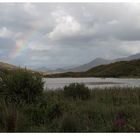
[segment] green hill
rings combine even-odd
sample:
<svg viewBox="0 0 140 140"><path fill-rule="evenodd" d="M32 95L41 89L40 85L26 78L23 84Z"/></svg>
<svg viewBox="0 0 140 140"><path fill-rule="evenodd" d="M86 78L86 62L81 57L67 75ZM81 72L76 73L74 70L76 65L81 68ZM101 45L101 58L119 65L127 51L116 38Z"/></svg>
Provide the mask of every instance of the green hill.
<svg viewBox="0 0 140 140"><path fill-rule="evenodd" d="M14 65L8 64L9 63L0 62L0 72L3 72L7 74L12 73L14 71L19 69L26 70L30 71L34 73L40 73L38 74L42 75L42 73L37 71L32 70L25 67L25 68L22 67L18 67Z"/></svg>
<svg viewBox="0 0 140 140"><path fill-rule="evenodd" d="M10 69L8 70L14 69L17 67L15 66L7 63L1 62L0 63L0 69Z"/></svg>
<svg viewBox="0 0 140 140"><path fill-rule="evenodd" d="M101 65L93 68L85 72L70 72L55 74L51 74L49 75L43 74L47 76L44 77L140 77L140 59L136 59L138 60L124 61L122 61L109 64L105 65ZM7 72L15 70L19 68L20 67L16 67L16 66L1 62L0 63L0 71ZM34 71L28 69L29 71L36 72ZM42 73L41 74L42 76Z"/></svg>
<svg viewBox="0 0 140 140"><path fill-rule="evenodd" d="M140 59L136 60L126 61L123 61L117 62L105 65L101 65L93 68L85 72L71 72L56 74L50 75L46 75L46 77L140 77Z"/></svg>
<svg viewBox="0 0 140 140"><path fill-rule="evenodd" d="M122 61L113 63L106 65L101 65L91 69L84 73L88 76L92 76L105 77L130 77L128 76L132 77L130 76L134 77L137 76L135 77L140 77L140 59L136 60L128 61Z"/></svg>
<svg viewBox="0 0 140 140"><path fill-rule="evenodd" d="M7 63L1 62L0 63L0 71L7 73L16 69L17 69L17 67L13 65Z"/></svg>

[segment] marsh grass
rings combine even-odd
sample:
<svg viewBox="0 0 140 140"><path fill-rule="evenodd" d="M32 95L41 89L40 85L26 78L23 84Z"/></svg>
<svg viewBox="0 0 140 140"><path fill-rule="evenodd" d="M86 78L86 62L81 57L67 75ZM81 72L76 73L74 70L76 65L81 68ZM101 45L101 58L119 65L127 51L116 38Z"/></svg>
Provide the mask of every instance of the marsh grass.
<svg viewBox="0 0 140 140"><path fill-rule="evenodd" d="M44 98L49 109L45 109L49 111L51 111L50 110L55 112L59 114L53 116L57 116L53 118L49 115L45 117L50 118L50 120L46 122L46 129L48 126L48 129L44 132L139 132L140 130L140 88L108 88L106 89L96 89L90 90L90 97L88 100L76 99L76 100L72 98L64 96L63 92L65 91L58 89L60 90L52 91L54 90L46 91L45 95L46 99ZM53 114L52 112L49 114Z"/></svg>
<svg viewBox="0 0 140 140"><path fill-rule="evenodd" d="M88 91L88 98L84 99L80 97L86 94L85 92L80 94L74 84L74 91L71 86L69 91L68 86L67 89L45 90L37 96L36 102L32 102L28 103L25 99L18 102L14 102L14 100L7 100L6 96L2 96L5 94L3 89L1 90L0 95L0 132L140 132L140 88L110 88L100 89L96 88L91 90L86 88L82 85L82 89L87 89L83 91ZM78 91L78 98L73 95ZM66 96L67 92L70 96ZM69 92L73 91L71 95ZM80 89L81 86L78 85Z"/></svg>

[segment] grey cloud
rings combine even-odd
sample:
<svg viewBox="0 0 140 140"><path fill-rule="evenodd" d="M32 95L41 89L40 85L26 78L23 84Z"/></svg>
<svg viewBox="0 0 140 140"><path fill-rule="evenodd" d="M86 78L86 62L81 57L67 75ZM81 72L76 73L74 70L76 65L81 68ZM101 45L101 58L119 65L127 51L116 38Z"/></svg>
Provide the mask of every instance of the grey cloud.
<svg viewBox="0 0 140 140"><path fill-rule="evenodd" d="M13 64L19 65L21 64L25 66L34 67L45 66L49 68L53 68L74 65L79 65L87 62L97 57L102 57L110 59L127 56L136 53L140 53L140 4L126 3L66 3L36 3L22 3L0 3L0 29L4 27L8 29L12 32L13 37L5 39L6 38L0 38L0 61L4 61L9 62ZM22 48L19 56L14 58L15 59L10 59L10 54L17 46L16 42L20 42L19 41L23 42L19 45L19 49Z"/></svg>

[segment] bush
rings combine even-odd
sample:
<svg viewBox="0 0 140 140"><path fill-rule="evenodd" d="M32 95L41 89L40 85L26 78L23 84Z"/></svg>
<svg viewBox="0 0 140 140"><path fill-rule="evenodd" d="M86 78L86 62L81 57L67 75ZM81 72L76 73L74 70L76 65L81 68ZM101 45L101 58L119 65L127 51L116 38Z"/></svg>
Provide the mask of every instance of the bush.
<svg viewBox="0 0 140 140"><path fill-rule="evenodd" d="M62 109L61 104L55 103L50 106L49 107L47 111L47 115L49 120L51 121L53 119L58 118L62 116Z"/></svg>
<svg viewBox="0 0 140 140"><path fill-rule="evenodd" d="M16 105L12 103L7 104L5 101L1 100L0 101L0 131L5 132L14 132L16 131L16 127L18 118L18 115L17 117L18 112L16 108Z"/></svg>
<svg viewBox="0 0 140 140"><path fill-rule="evenodd" d="M68 113L64 115L60 126L60 132L78 132L79 130L79 121L77 117L73 114Z"/></svg>
<svg viewBox="0 0 140 140"><path fill-rule="evenodd" d="M89 98L90 96L90 91L87 86L86 88L84 84L73 83L68 86L65 86L64 88L64 92L65 96L72 97L73 99L77 99L78 98L84 100Z"/></svg>
<svg viewBox="0 0 140 140"><path fill-rule="evenodd" d="M4 88L4 86L3 79L5 74L4 73L0 71L0 93L2 93Z"/></svg>
<svg viewBox="0 0 140 140"><path fill-rule="evenodd" d="M44 82L43 82L41 77L38 75L33 73L26 70L23 70L19 69L8 75L7 74L3 74L0 78L2 85L3 91L8 98L12 99L12 101L19 101L23 100L28 103L31 103L36 100L37 96L38 96L42 93L43 89Z"/></svg>

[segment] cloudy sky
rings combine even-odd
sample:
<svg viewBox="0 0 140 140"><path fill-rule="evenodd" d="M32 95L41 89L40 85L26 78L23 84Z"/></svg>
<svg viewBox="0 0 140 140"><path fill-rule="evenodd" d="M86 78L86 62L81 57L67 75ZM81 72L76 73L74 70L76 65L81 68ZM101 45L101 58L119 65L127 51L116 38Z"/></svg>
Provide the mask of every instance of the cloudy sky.
<svg viewBox="0 0 140 140"><path fill-rule="evenodd" d="M82 3L84 4L76 3L66 3L68 4L60 3L53 3L55 4L45 3L0 3L0 61L22 66L35 67L40 67L44 66L48 68L58 68L63 67L74 66L86 63L98 57L109 59L128 56L140 52L140 3Z"/></svg>

